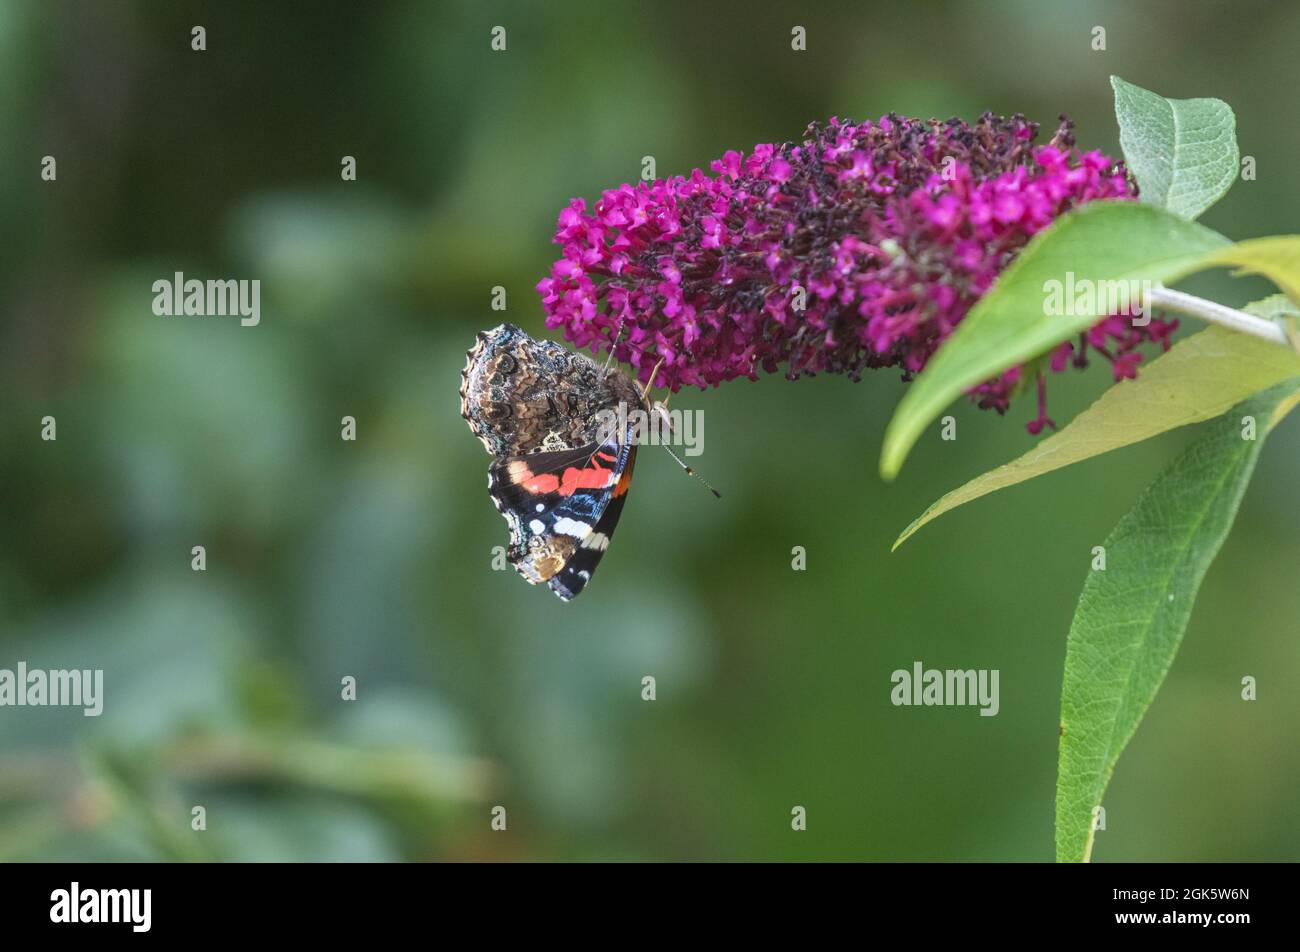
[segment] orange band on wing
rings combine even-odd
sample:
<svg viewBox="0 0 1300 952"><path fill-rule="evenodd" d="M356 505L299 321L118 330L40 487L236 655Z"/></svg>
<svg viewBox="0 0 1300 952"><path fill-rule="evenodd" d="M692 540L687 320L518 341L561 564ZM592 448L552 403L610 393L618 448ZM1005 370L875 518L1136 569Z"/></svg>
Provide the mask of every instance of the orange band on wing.
<svg viewBox="0 0 1300 952"><path fill-rule="evenodd" d="M524 462L516 460L509 465L508 474L512 483L522 486L526 491L536 494L558 493L566 497L581 489L600 489L608 486L614 470L598 466L572 467L565 469L562 478L552 474L535 475Z"/></svg>
<svg viewBox="0 0 1300 952"><path fill-rule="evenodd" d="M596 489L608 486L613 471L602 467L593 466L585 468L570 468L565 470L561 484L559 488L559 493L564 496L569 496L579 489L589 488Z"/></svg>
<svg viewBox="0 0 1300 952"><path fill-rule="evenodd" d="M560 484L559 478L553 474L535 475L526 463L520 460L510 462L507 473L512 484L522 485L525 490L531 493L541 494L552 493L558 489Z"/></svg>
<svg viewBox="0 0 1300 952"><path fill-rule="evenodd" d="M630 466L625 469L613 491L613 496L618 497L626 493L630 485L632 478L632 470Z"/></svg>
<svg viewBox="0 0 1300 952"><path fill-rule="evenodd" d="M602 466L570 467L565 469L563 478L550 472L534 473L522 459L512 461L508 473L511 483L521 486L530 493L544 494L558 493L562 496L572 496L579 489L605 489L614 474L614 470ZM610 458L609 454L597 453L604 458Z"/></svg>
<svg viewBox="0 0 1300 952"><path fill-rule="evenodd" d="M540 476L533 477L523 482L523 486L528 492L536 494L548 494L556 492L560 485L559 478L552 474L545 474Z"/></svg>

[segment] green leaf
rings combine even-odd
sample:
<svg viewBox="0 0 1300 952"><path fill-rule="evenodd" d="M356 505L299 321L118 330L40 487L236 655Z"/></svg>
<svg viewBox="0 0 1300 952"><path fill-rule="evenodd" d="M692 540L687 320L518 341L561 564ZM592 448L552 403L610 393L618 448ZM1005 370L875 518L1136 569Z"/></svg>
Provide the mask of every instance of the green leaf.
<svg viewBox="0 0 1300 952"><path fill-rule="evenodd" d="M1257 316L1283 323L1288 318L1294 316L1300 316L1300 306L1284 294L1275 294L1261 300L1252 302L1242 309Z"/></svg>
<svg viewBox="0 0 1300 952"><path fill-rule="evenodd" d="M1058 861L1088 861L1092 850L1093 809L1099 805L1117 761L1159 688L1179 647L1200 583L1232 525L1266 433L1279 412L1295 405L1300 379L1293 378L1243 402L1215 423L1145 489L1104 543L1106 567L1088 574L1068 637L1061 707L1059 769L1056 796L1056 854ZM1243 439L1243 419L1247 415L1258 420L1256 439Z"/></svg>
<svg viewBox="0 0 1300 952"><path fill-rule="evenodd" d="M1286 235L1246 240L1229 246L1209 257L1203 267L1221 266L1236 267L1235 277L1245 274L1259 274L1268 277L1294 301L1300 302L1300 236Z"/></svg>
<svg viewBox="0 0 1300 952"><path fill-rule="evenodd" d="M885 433L881 464L883 478L892 479L922 431L952 399L1012 366L1038 356L1106 316L1098 311L1106 302L1094 301L1097 306L1072 308L1073 314L1046 314L1047 282L1067 282L1067 275L1104 287L1100 282L1125 281L1171 282L1202 267L1209 253L1225 248L1228 240L1210 230L1154 207L1130 202L1094 202L1068 214L1034 237L991 289L971 310L907 391Z"/></svg>
<svg viewBox="0 0 1300 952"><path fill-rule="evenodd" d="M1171 100L1112 76L1116 115L1120 129L1120 140L1127 164L1137 179L1141 200L1193 220L1225 194L1238 175L1239 152L1235 135L1235 117L1230 107L1221 100L1210 98Z"/></svg>
<svg viewBox="0 0 1300 952"><path fill-rule="evenodd" d="M893 545L894 550L926 523L957 507L985 495L1072 464L1150 438L1171 429L1217 417L1237 403L1255 393L1300 374L1300 355L1267 341L1214 326L1182 340L1168 352L1142 368L1136 380L1111 387L1095 403L1058 432L1040 442L1021 457L985 473L941 497L903 531ZM1245 308L1264 317L1287 298L1280 294Z"/></svg>
<svg viewBox="0 0 1300 952"><path fill-rule="evenodd" d="M1245 274L1262 274L1271 278L1287 294L1273 296L1255 304L1264 309L1252 312L1271 319L1282 326L1294 352L1300 355L1300 236L1275 236L1240 242L1216 254L1212 263L1238 267L1233 276Z"/></svg>

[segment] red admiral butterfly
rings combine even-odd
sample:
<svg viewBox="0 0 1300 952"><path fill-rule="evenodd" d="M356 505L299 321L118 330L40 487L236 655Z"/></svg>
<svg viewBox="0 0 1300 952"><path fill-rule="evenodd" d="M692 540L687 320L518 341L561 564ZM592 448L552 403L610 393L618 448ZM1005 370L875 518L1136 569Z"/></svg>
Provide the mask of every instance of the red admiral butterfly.
<svg viewBox="0 0 1300 952"><path fill-rule="evenodd" d="M603 366L556 343L533 339L515 325L505 324L479 334L460 378L461 415L495 460L488 469L489 495L510 526L511 540L506 558L530 584L546 583L562 600L569 601L584 589L609 544L622 511L631 482L637 447L621 407L654 412L646 393L617 367Z"/></svg>

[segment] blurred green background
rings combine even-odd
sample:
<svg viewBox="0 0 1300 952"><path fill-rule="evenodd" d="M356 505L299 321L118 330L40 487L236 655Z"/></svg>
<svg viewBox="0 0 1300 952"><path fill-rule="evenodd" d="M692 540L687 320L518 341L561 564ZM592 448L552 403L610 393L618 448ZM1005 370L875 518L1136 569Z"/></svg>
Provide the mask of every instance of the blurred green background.
<svg viewBox="0 0 1300 952"><path fill-rule="evenodd" d="M645 449L616 541L587 593L570 605L489 565L507 530L483 489L488 458L458 416L457 377L475 332L507 319L544 334L534 285L551 263L554 216L570 198L636 179L648 154L662 175L685 173L732 148L796 137L813 118L1024 112L1050 129L1062 111L1077 121L1081 146L1119 153L1108 74L1178 97L1217 95L1236 108L1241 146L1259 168L1204 220L1234 238L1296 231L1300 9L1295 3L927 3L41 3L0 1L0 666L104 668L106 711L96 720L75 709L0 708L0 859L709 859L1050 860L1059 694L1066 630L1095 545L1190 434L1182 431L1010 490L948 515L891 556L894 535L942 492L1030 447L1023 401L1005 418L960 406L957 442L925 438L894 485L875 472L883 428L903 389L895 375L744 382L678 396L677 405L706 411L704 473L725 495L718 503L658 451ZM1292 418L1271 438L1233 534L1207 580L1176 666L1116 773L1096 860L1293 860L1300 858L1297 531L1300 419ZM1001 712L890 706L890 672L919 660L931 667L1001 669ZM153 316L151 283L174 273L262 280L262 322ZM1105 367L1052 379L1051 412L1064 422L1109 385ZM1231 304L1262 296L1268 286L1214 274L1188 286ZM1242 675L1259 678L1259 701L1239 700ZM494 804L508 807L508 832L488 828ZM339 440L341 416L358 418L358 441ZM190 571L190 548L206 545L208 571ZM340 181L341 156L357 157L358 181ZM508 288L508 312L489 309L492 286ZM507 52L489 50L492 26L507 27ZM58 158L57 183L38 177L45 154ZM790 831L793 805L808 808L807 832ZM38 439L44 415L57 417L57 442ZM790 51L794 24L807 27L808 51ZM207 832L189 829L194 804L207 807ZM341 677L358 678L358 700L340 700ZM207 28L207 52L189 49L194 24ZM640 700L642 676L657 677L658 700ZM792 546L807 548L807 572L791 571ZM1091 49L1093 26L1107 28L1107 51Z"/></svg>

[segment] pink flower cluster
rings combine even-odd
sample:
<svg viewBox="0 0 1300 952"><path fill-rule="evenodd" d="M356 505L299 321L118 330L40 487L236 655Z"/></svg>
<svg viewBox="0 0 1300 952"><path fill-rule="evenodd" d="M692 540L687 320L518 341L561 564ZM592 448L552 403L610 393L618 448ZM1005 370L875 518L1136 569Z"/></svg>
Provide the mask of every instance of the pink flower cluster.
<svg viewBox="0 0 1300 952"><path fill-rule="evenodd" d="M973 124L917 120L893 115L857 124L835 120L810 125L799 143L755 146L748 156L731 150L704 172L607 190L591 210L578 198L560 213L555 240L564 254L538 286L550 326L577 346L609 351L638 370L642 381L662 359L657 381L675 391L683 385L707 386L784 367L792 380L802 373L845 372L856 380L866 368L897 366L907 379L916 374L1027 241L1065 211L1096 199L1132 198L1135 192L1121 165L1099 152L1077 153L1069 123L1064 121L1049 144L1034 148L1037 126L1018 115L1007 119L986 114ZM1031 377L1038 381L1039 415L1027 426L1035 434L1051 423L1043 406L1042 371L1085 365L1089 348L1111 360L1116 379L1134 376L1144 342L1166 346L1175 324L1153 318L1144 328L1112 316L1027 369L1019 366L971 391L980 406L1005 411L1011 398Z"/></svg>

